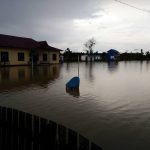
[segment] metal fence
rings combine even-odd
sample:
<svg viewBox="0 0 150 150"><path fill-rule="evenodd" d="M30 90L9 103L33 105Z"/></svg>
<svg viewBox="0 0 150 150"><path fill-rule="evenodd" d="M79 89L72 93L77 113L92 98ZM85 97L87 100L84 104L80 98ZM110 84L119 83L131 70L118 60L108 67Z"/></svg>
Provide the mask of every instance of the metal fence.
<svg viewBox="0 0 150 150"><path fill-rule="evenodd" d="M101 150L103 149L92 142L91 142L86 138L74 131L62 125L58 124L54 122L37 116L10 108L2 107L0 107L0 150L6 150L4 149L13 150Z"/></svg>

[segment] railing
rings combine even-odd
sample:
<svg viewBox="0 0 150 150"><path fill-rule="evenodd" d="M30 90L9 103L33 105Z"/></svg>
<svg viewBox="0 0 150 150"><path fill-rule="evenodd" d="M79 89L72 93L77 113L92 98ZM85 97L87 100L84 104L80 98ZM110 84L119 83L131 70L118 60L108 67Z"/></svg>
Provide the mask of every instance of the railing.
<svg viewBox="0 0 150 150"><path fill-rule="evenodd" d="M13 109L4 107L0 107L0 149L5 150L3 149L16 150L101 150L103 149L92 142L91 142L86 138L76 132L72 130L54 122L34 115Z"/></svg>

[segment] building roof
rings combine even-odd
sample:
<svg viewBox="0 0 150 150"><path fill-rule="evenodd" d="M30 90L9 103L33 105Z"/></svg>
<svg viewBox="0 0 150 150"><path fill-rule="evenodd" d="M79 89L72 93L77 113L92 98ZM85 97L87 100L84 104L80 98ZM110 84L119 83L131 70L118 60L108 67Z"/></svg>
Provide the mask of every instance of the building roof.
<svg viewBox="0 0 150 150"><path fill-rule="evenodd" d="M62 51L59 49L55 48L48 45L46 41L38 41L40 42L33 40L35 39L30 38L20 37L8 35L0 34L0 47L15 48L31 49L45 49L53 51Z"/></svg>
<svg viewBox="0 0 150 150"><path fill-rule="evenodd" d="M118 51L114 49L111 49L106 52L113 52L120 53Z"/></svg>
<svg viewBox="0 0 150 150"><path fill-rule="evenodd" d="M40 46L40 44L34 40L30 38L19 37L15 36L6 35L0 34L0 47L4 47L15 48L26 48L24 49L29 48L36 48Z"/></svg>
<svg viewBox="0 0 150 150"><path fill-rule="evenodd" d="M40 48L42 48L52 51L63 51L59 49L48 45L49 44L45 41L39 41L38 43L40 44Z"/></svg>

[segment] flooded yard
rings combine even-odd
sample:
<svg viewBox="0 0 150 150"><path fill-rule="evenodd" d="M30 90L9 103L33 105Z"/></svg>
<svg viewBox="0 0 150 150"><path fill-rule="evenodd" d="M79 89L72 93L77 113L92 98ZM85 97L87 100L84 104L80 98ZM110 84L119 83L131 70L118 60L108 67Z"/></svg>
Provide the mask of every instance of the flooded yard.
<svg viewBox="0 0 150 150"><path fill-rule="evenodd" d="M144 61L133 61L128 62L109 63L80 63L79 76L80 74L80 88L75 91L70 91L66 90L65 85L68 80L74 76L77 76L78 72L78 63L66 63L57 65L43 66L37 66L32 69L31 67L25 66L10 67L0 68L0 105L17 109L49 119L66 126L67 127L75 130L102 147L105 150L133 150L150 149L150 143L149 141L150 137L150 62Z"/></svg>

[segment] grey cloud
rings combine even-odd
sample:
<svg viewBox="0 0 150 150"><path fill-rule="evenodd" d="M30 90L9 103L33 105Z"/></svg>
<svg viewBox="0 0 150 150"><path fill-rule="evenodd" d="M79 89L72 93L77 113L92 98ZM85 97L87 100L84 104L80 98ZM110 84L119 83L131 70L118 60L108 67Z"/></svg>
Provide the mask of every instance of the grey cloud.
<svg viewBox="0 0 150 150"><path fill-rule="evenodd" d="M0 31L1 33L28 36L33 36L39 33L40 34L47 37L48 35L46 34L48 34L54 37L57 35L64 35L67 30L72 29L72 20L78 18L89 18L92 14L92 13L96 11L98 6L99 0L93 0L95 1L87 0L1 0L0 9ZM57 40L59 40L60 36Z"/></svg>
<svg viewBox="0 0 150 150"><path fill-rule="evenodd" d="M134 35L142 35L141 38L145 34L145 38L149 43L149 35L146 34L149 30L147 13L144 18L138 12L140 19L136 16L136 11L132 12L135 14L128 14L128 7L125 7L111 0L0 0L0 34L8 34L27 37L33 38L37 40L46 40L51 45L64 49L69 47L73 50L75 50L82 47L83 44L88 38L95 37L98 42L97 43L96 47L100 47L97 49L107 49L115 45L119 48L124 47L136 46L136 43L134 43ZM112 14L118 17L121 10L125 11L126 9L126 14L122 13L121 18L125 18L118 22L111 22L111 17L109 22L99 19L104 16L107 21ZM79 20L79 26L76 26L74 19ZM132 22L135 27L131 26L123 26ZM84 28L84 19L87 24ZM124 43L130 40L130 43ZM96 19L96 22L92 21ZM121 38L126 40L121 40L120 36ZM109 43L110 40L113 43ZM147 46L145 41L145 47ZM82 24L82 19L83 21L83 27ZM115 41L114 39L118 39ZM118 8L125 8L121 9ZM144 2L143 5L144 8Z"/></svg>
<svg viewBox="0 0 150 150"><path fill-rule="evenodd" d="M14 0L12 1L4 0L0 6L0 22L12 22L10 23L16 22L21 23L19 22L35 21L40 19L41 17L46 18L52 19L53 18L82 18L89 17L94 10L96 9L95 4L96 1L86 0L23 0Z"/></svg>

